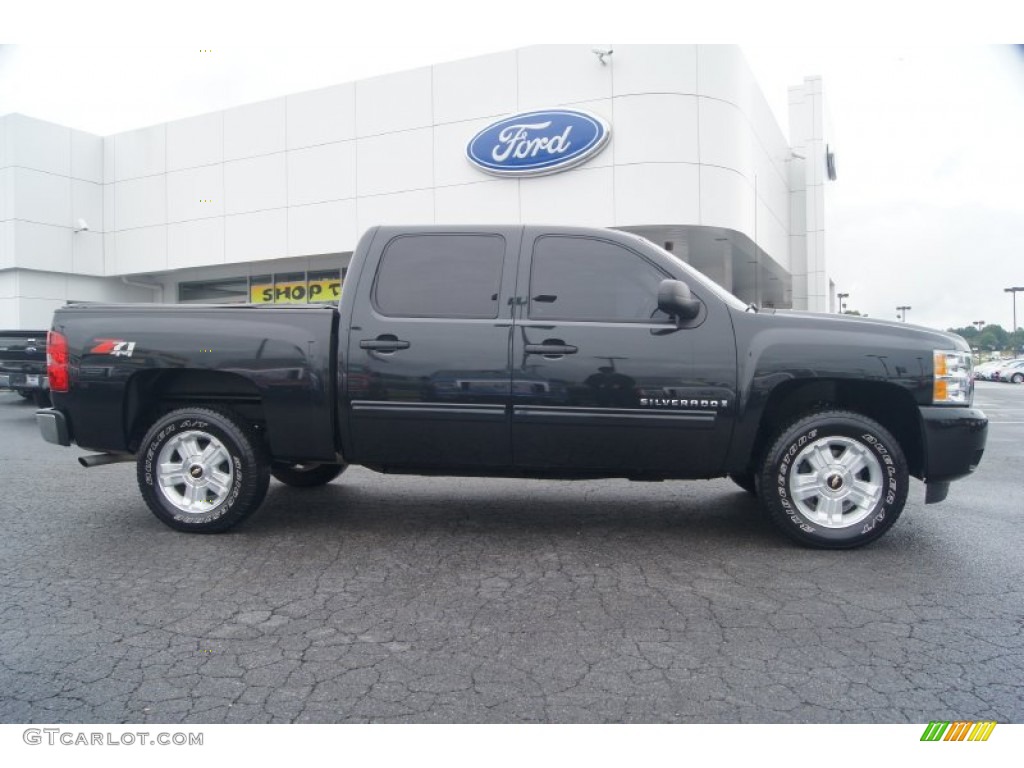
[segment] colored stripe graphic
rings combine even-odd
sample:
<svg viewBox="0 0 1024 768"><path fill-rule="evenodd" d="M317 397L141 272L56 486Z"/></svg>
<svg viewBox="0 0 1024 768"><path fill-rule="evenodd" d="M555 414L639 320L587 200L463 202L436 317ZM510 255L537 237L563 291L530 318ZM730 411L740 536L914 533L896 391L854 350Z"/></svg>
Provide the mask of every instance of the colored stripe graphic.
<svg viewBox="0 0 1024 768"><path fill-rule="evenodd" d="M997 724L997 721L930 721L919 740L923 741L987 741Z"/></svg>

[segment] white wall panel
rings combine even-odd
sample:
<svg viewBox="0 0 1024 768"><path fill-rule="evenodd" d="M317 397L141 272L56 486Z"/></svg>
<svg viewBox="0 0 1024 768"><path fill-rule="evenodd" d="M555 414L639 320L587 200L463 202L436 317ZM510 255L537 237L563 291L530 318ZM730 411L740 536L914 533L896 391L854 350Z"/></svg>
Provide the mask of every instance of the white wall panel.
<svg viewBox="0 0 1024 768"><path fill-rule="evenodd" d="M18 296L18 272L13 271L0 272L0 298L10 298ZM6 326L0 325L0 328L8 328L11 326Z"/></svg>
<svg viewBox="0 0 1024 768"><path fill-rule="evenodd" d="M114 263L109 273L119 275L167 270L167 234L165 225L126 230L115 233Z"/></svg>
<svg viewBox="0 0 1024 768"><path fill-rule="evenodd" d="M360 196L382 194L433 187L433 142L432 129L428 128L358 140L357 148L358 166L358 192Z"/></svg>
<svg viewBox="0 0 1024 768"><path fill-rule="evenodd" d="M166 220L166 175L160 175L120 182L115 185L114 200L117 229L122 230L164 224Z"/></svg>
<svg viewBox="0 0 1024 768"><path fill-rule="evenodd" d="M25 168L14 168L14 217L21 220L67 227L71 225L71 178Z"/></svg>
<svg viewBox="0 0 1024 768"><path fill-rule="evenodd" d="M352 198L356 197L356 141L347 141L287 152L287 163L288 205L295 206Z"/></svg>
<svg viewBox="0 0 1024 768"><path fill-rule="evenodd" d="M18 288L19 296L23 298L48 298L65 300L66 296L67 276L58 273L29 270L20 270L18 277Z"/></svg>
<svg viewBox="0 0 1024 768"><path fill-rule="evenodd" d="M422 190L417 191L371 197L360 199L357 204L358 222L357 230L361 233L370 227L379 224L431 224L435 222L434 209L434 190Z"/></svg>
<svg viewBox="0 0 1024 768"><path fill-rule="evenodd" d="M21 329L19 309L20 303L18 299L12 298L0 298L0 327L12 329ZM41 327L49 327L47 326L38 326Z"/></svg>
<svg viewBox="0 0 1024 768"><path fill-rule="evenodd" d="M276 154L225 163L224 168L225 205L224 210L228 215L284 207L287 203L286 156L284 152Z"/></svg>
<svg viewBox="0 0 1024 768"><path fill-rule="evenodd" d="M116 230L116 196L117 184L110 183L102 185L103 205L103 223L99 230L103 232L112 232Z"/></svg>
<svg viewBox="0 0 1024 768"><path fill-rule="evenodd" d="M12 168L0 168L0 221L9 220L15 218L15 175L19 169Z"/></svg>
<svg viewBox="0 0 1024 768"><path fill-rule="evenodd" d="M349 83L287 96L287 149L294 149L348 140L355 138L355 84Z"/></svg>
<svg viewBox="0 0 1024 768"><path fill-rule="evenodd" d="M72 249L72 229L17 220L14 224L14 243L15 265L19 267L58 272L70 272L73 266Z"/></svg>
<svg viewBox="0 0 1024 768"><path fill-rule="evenodd" d="M177 269L223 263L225 251L225 220L221 217L216 218L178 223L168 225L167 240L167 264L170 269Z"/></svg>
<svg viewBox="0 0 1024 768"><path fill-rule="evenodd" d="M223 216L225 209L224 180L224 165L214 165L167 173L167 206L169 223Z"/></svg>
<svg viewBox="0 0 1024 768"><path fill-rule="evenodd" d="M435 193L436 205L436 221L440 224L516 224L521 222L519 199L519 191L520 183L527 184L513 179L496 179L491 181L438 188Z"/></svg>
<svg viewBox="0 0 1024 768"><path fill-rule="evenodd" d="M106 184L112 184L116 178L116 136L107 136L103 138L103 182Z"/></svg>
<svg viewBox="0 0 1024 768"><path fill-rule="evenodd" d="M286 151L286 136L287 128L286 107L287 101L283 98L237 107L224 112L224 160L226 161Z"/></svg>
<svg viewBox="0 0 1024 768"><path fill-rule="evenodd" d="M704 226L727 228L744 234L751 239L754 239L754 191L752 183L743 176L731 170L703 165L700 169L700 200L701 214L699 223Z"/></svg>
<svg viewBox="0 0 1024 768"><path fill-rule="evenodd" d="M696 223L699 219L699 179L698 166L685 163L655 163L615 167L614 172L615 211L614 226L633 226Z"/></svg>
<svg viewBox="0 0 1024 768"><path fill-rule="evenodd" d="M739 47L731 45L700 45L698 49L698 94L732 103L748 116L752 114L752 93L757 86L749 67Z"/></svg>
<svg viewBox="0 0 1024 768"><path fill-rule="evenodd" d="M287 254L287 212L283 209L279 209L239 215L229 216L225 220L226 236L225 261L229 263L280 258Z"/></svg>
<svg viewBox="0 0 1024 768"><path fill-rule="evenodd" d="M318 204L292 207L288 209L288 256L302 256L349 251L354 248L360 234L357 230L356 200L342 200Z"/></svg>
<svg viewBox="0 0 1024 768"><path fill-rule="evenodd" d="M10 165L10 159L9 161L10 151L8 145L8 130L7 126L10 115L4 115L0 117L0 169L4 169Z"/></svg>
<svg viewBox="0 0 1024 768"><path fill-rule="evenodd" d="M520 110L539 109L576 102L604 99L612 97L612 67L601 64L589 45L544 45L518 50L519 87L518 98Z"/></svg>
<svg viewBox="0 0 1024 768"><path fill-rule="evenodd" d="M704 98L700 100L698 107L700 131L699 146L701 163L731 169L736 171L752 181L755 170L755 149L757 141L745 116L733 105L727 102Z"/></svg>
<svg viewBox="0 0 1024 768"><path fill-rule="evenodd" d="M7 131L7 164L69 177L71 170L71 145L69 128L18 114L9 114L6 121Z"/></svg>
<svg viewBox="0 0 1024 768"><path fill-rule="evenodd" d="M15 251L14 241L15 221L0 221L0 270L10 268L14 266ZM0 271L0 279L4 276Z"/></svg>
<svg viewBox="0 0 1024 768"><path fill-rule="evenodd" d="M21 298L19 302L19 320L21 328L30 329L49 329L52 325L54 312L62 307L66 303L64 298Z"/></svg>
<svg viewBox="0 0 1024 768"><path fill-rule="evenodd" d="M72 258L73 272L79 274L100 275L104 274L103 236L101 232L86 231L72 234Z"/></svg>
<svg viewBox="0 0 1024 768"><path fill-rule="evenodd" d="M74 178L99 183L103 183L103 139L98 136L75 130L71 130L70 134L71 140L71 162L70 175Z"/></svg>
<svg viewBox="0 0 1024 768"><path fill-rule="evenodd" d="M114 179L119 181L166 173L166 124L115 135Z"/></svg>
<svg viewBox="0 0 1024 768"><path fill-rule="evenodd" d="M517 56L514 50L455 62L439 64L433 67L434 120L437 124L506 114L517 111Z"/></svg>
<svg viewBox="0 0 1024 768"><path fill-rule="evenodd" d="M573 172L525 180L520 185L521 220L525 223L563 224L570 222L575 225L588 226L607 226L614 216L613 170L609 168L599 168L591 170L580 169Z"/></svg>
<svg viewBox="0 0 1024 768"><path fill-rule="evenodd" d="M491 123L492 119L482 119L436 126L433 131L435 185L439 187L484 181L495 178L472 165L466 157L466 148L473 137Z"/></svg>
<svg viewBox="0 0 1024 768"><path fill-rule="evenodd" d="M663 162L688 162L697 163L699 159L697 98L690 96L660 95L642 95L616 98L614 103L615 115L615 162L620 165L636 163Z"/></svg>
<svg viewBox="0 0 1024 768"><path fill-rule="evenodd" d="M74 179L71 180L72 206L70 219L65 224L77 229L79 219L83 219L88 225L90 233L102 232L104 227L103 206L103 188L101 184Z"/></svg>
<svg viewBox="0 0 1024 768"><path fill-rule="evenodd" d="M757 244L775 260L781 266L788 271L791 264L788 248L788 233L782 223L768 210L760 198L757 204Z"/></svg>
<svg viewBox="0 0 1024 768"><path fill-rule="evenodd" d="M693 45L617 45L611 57L614 95L656 93L697 94L697 47Z"/></svg>
<svg viewBox="0 0 1024 768"><path fill-rule="evenodd" d="M432 124L432 88L430 67L363 80L355 84L356 100L356 132L358 137L374 136L379 134L424 127Z"/></svg>
<svg viewBox="0 0 1024 768"><path fill-rule="evenodd" d="M173 171L224 162L224 112L216 112L167 123L167 171Z"/></svg>

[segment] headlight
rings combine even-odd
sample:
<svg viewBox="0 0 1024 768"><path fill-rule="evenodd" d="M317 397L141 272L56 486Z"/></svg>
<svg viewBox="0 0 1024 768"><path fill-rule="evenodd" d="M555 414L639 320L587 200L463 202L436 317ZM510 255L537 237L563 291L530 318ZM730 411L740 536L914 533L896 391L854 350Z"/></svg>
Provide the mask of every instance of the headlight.
<svg viewBox="0 0 1024 768"><path fill-rule="evenodd" d="M973 393L973 383L971 375L972 366L970 353L957 351L935 350L934 354L934 369L933 402L937 404L946 404L967 405L971 404Z"/></svg>

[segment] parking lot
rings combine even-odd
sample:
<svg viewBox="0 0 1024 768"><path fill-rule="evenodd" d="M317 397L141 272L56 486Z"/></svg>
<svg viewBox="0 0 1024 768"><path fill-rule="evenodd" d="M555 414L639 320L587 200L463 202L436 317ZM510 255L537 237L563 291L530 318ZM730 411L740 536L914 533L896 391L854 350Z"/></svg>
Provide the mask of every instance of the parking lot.
<svg viewBox="0 0 1024 768"><path fill-rule="evenodd" d="M12 393L0 393L0 591L0 722L917 722L964 719L1024 720L1024 525L1024 386L980 382L975 400L992 419L986 456L974 477L954 484L946 503L924 507L924 486L915 481L905 513L890 534L868 548L847 552L816 552L789 543L759 516L755 502L727 480L689 483L555 482L381 476L356 467L328 487L301 491L273 482L263 509L232 533L213 537L175 533L153 518L139 496L131 463L83 470L74 459L81 451L46 444L37 436L33 407Z"/></svg>

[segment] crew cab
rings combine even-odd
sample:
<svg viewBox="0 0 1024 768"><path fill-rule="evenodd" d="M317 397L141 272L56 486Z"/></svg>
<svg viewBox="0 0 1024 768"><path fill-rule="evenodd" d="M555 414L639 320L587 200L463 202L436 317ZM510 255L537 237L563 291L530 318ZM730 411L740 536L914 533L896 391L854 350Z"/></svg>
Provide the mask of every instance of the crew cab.
<svg viewBox="0 0 1024 768"><path fill-rule="evenodd" d="M48 388L46 343L47 330L0 330L0 389L16 390L24 399L34 400L38 406L50 405Z"/></svg>
<svg viewBox="0 0 1024 768"><path fill-rule="evenodd" d="M988 420L973 404L970 349L959 336L909 325L835 315L761 310L746 304L657 245L630 233L598 229L526 226L380 227L367 231L354 252L338 306L69 305L56 311L50 338L50 381L54 407L37 412L43 438L100 452L80 459L84 466L134 460L142 496L158 519L181 531L220 532L242 521L261 505L270 477L303 488L330 482L352 463L389 473L579 479L614 477L648 481L728 477L753 494L781 531L804 545L844 549L872 542L892 527L903 510L912 476L926 482L926 503L944 500L951 481L969 475L982 459Z"/></svg>

